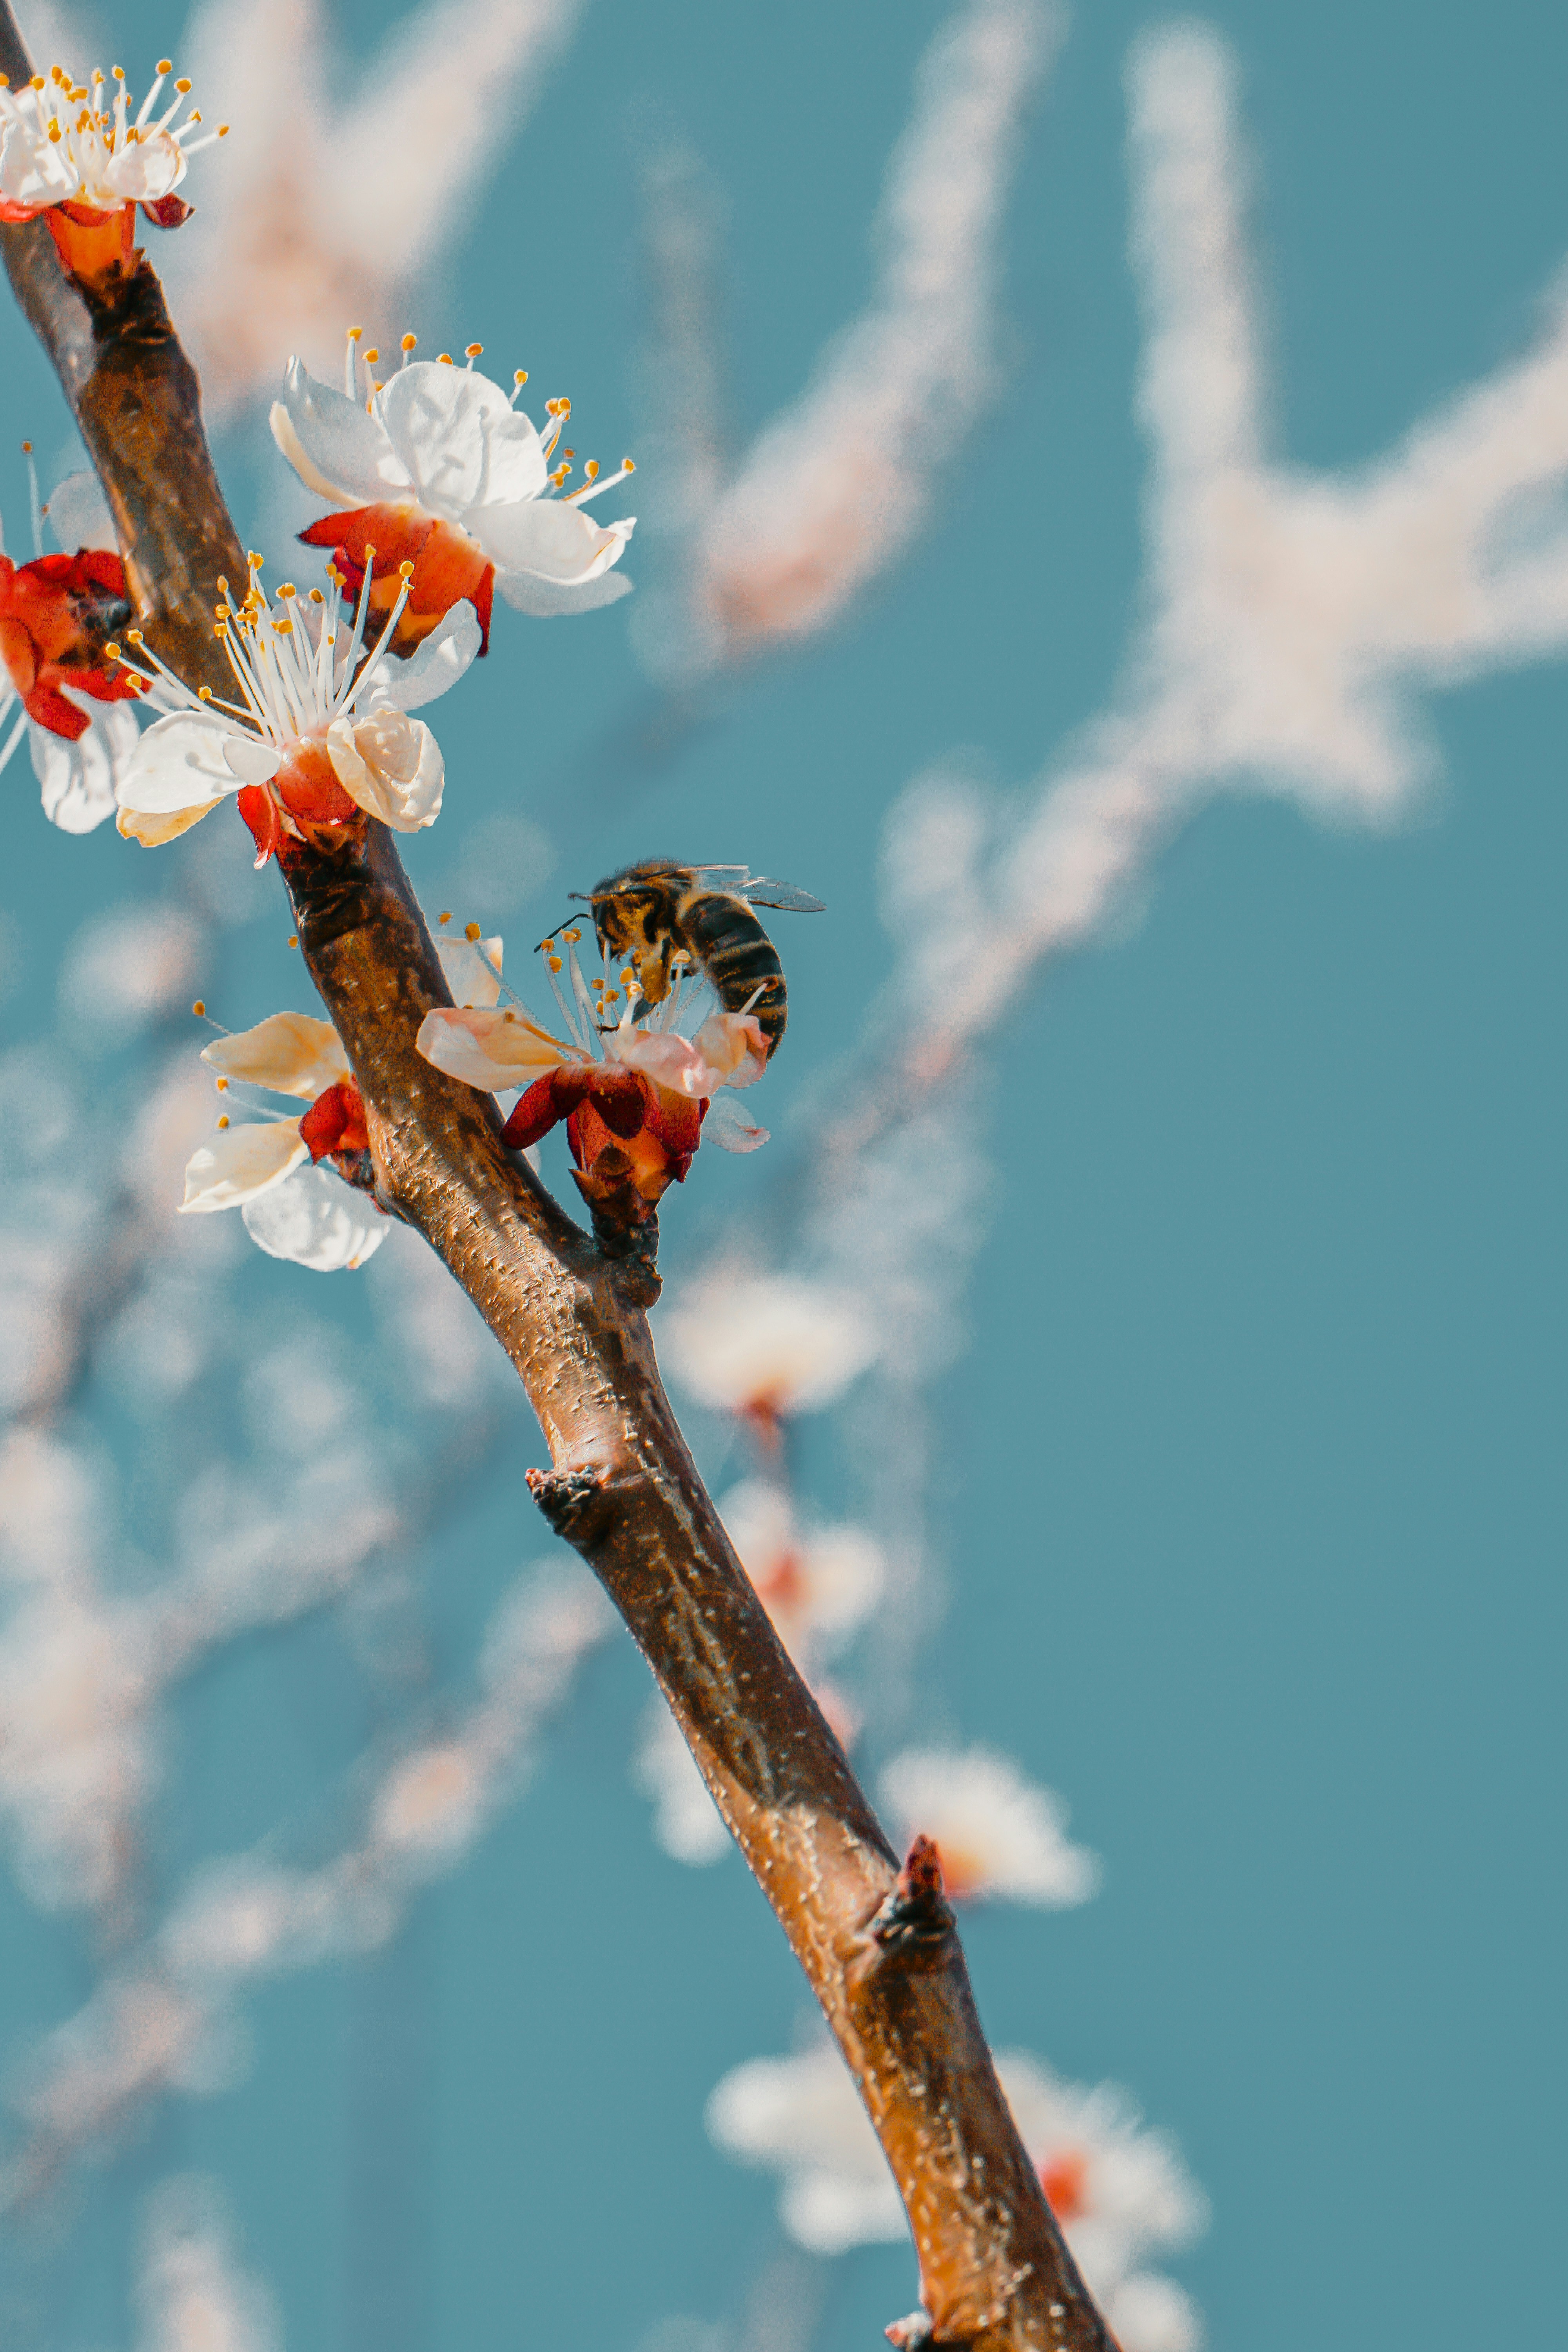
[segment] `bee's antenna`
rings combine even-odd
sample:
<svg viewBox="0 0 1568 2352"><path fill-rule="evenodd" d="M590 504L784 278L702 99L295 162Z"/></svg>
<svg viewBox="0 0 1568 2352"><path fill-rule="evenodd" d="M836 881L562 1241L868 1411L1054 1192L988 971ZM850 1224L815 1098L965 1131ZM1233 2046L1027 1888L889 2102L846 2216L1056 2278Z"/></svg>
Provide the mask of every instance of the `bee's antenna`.
<svg viewBox="0 0 1568 2352"><path fill-rule="evenodd" d="M568 894L570 899L577 902L591 905L593 901L592 894L573 892Z"/></svg>
<svg viewBox="0 0 1568 2352"><path fill-rule="evenodd" d="M542 951L574 919L570 915L561 919L551 930L547 931L537 944L534 952Z"/></svg>

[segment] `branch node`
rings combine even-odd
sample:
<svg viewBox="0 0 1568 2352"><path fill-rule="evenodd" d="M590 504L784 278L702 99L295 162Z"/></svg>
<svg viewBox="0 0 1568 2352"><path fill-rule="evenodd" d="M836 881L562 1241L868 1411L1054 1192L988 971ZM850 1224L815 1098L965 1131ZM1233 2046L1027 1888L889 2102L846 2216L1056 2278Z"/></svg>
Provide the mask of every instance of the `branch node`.
<svg viewBox="0 0 1568 2352"><path fill-rule="evenodd" d="M529 1489L554 1535L575 1547L592 1540L608 1526L614 1509L599 1472L589 1467L552 1473L531 1467L525 1475Z"/></svg>
<svg viewBox="0 0 1568 2352"><path fill-rule="evenodd" d="M923 1969L946 1965L956 1931L954 1915L945 1897L939 1850L934 1841L923 1835L915 1836L895 1888L869 1922L869 1932L884 1959Z"/></svg>

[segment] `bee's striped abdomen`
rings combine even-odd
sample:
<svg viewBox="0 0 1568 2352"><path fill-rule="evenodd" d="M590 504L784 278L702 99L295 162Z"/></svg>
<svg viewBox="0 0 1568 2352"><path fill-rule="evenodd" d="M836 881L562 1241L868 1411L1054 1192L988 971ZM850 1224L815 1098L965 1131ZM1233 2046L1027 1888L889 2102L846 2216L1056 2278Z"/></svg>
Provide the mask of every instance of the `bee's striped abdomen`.
<svg viewBox="0 0 1568 2352"><path fill-rule="evenodd" d="M780 956L757 918L742 899L726 893L709 892L695 895L683 904L679 917L680 934L700 962L724 1011L739 1012L750 1005L768 1042L770 1056L784 1035L787 1018L786 988Z"/></svg>

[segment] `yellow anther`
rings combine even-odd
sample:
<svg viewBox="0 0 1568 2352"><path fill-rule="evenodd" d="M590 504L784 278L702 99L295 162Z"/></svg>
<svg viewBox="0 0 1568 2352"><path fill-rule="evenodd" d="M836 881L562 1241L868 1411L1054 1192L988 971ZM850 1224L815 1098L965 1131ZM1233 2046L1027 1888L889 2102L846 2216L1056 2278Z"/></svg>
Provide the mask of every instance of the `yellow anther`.
<svg viewBox="0 0 1568 2352"><path fill-rule="evenodd" d="M445 910L438 915L438 924L445 925L452 919L451 910Z"/></svg>
<svg viewBox="0 0 1568 2352"><path fill-rule="evenodd" d="M275 592L279 600L291 598L297 593L297 590L293 583L282 583Z"/></svg>
<svg viewBox="0 0 1568 2352"><path fill-rule="evenodd" d="M347 331L349 340L358 342L363 333L363 328L357 325L350 327Z"/></svg>
<svg viewBox="0 0 1568 2352"><path fill-rule="evenodd" d="M620 992L613 987L604 990L603 1000L606 1003L618 1002Z"/></svg>
<svg viewBox="0 0 1568 2352"><path fill-rule="evenodd" d="M199 110L193 110L188 119L188 125L195 125L201 121L202 116ZM185 87L189 87L188 83Z"/></svg>
<svg viewBox="0 0 1568 2352"><path fill-rule="evenodd" d="M205 702L213 700L213 689L207 686L204 686L198 689L198 698Z"/></svg>
<svg viewBox="0 0 1568 2352"><path fill-rule="evenodd" d="M44 76L35 75L31 79L29 86L36 90L42 90L46 86Z"/></svg>
<svg viewBox="0 0 1568 2352"><path fill-rule="evenodd" d="M104 646L105 657L108 661L117 663L121 661L121 657L120 649L117 644L110 642Z"/></svg>
<svg viewBox="0 0 1568 2352"><path fill-rule="evenodd" d="M412 578L416 567L413 560L405 559L399 564L399 577L406 582Z"/></svg>
<svg viewBox="0 0 1568 2352"><path fill-rule="evenodd" d="M364 551L364 559L365 568L368 569L373 562L377 551L374 545L367 543Z"/></svg>
<svg viewBox="0 0 1568 2352"><path fill-rule="evenodd" d="M298 934L290 934L288 940L287 944L289 949L298 949L300 942Z"/></svg>
<svg viewBox="0 0 1568 2352"><path fill-rule="evenodd" d="M448 352L442 352L437 355L437 364L454 364L453 355Z"/></svg>
<svg viewBox="0 0 1568 2352"><path fill-rule="evenodd" d="M124 69L116 65L112 68L112 78L118 81L122 82L126 79Z"/></svg>
<svg viewBox="0 0 1568 2352"><path fill-rule="evenodd" d="M575 944L581 940L582 935L581 929L575 926L564 930L562 936L567 942Z"/></svg>
<svg viewBox="0 0 1568 2352"><path fill-rule="evenodd" d="M548 959L550 970L553 972L559 973L563 968L563 962L559 957L552 956Z"/></svg>
<svg viewBox="0 0 1568 2352"><path fill-rule="evenodd" d="M194 1002L192 1008L193 1015L196 1017L205 1017L206 1011L205 1001L198 999Z"/></svg>
<svg viewBox="0 0 1568 2352"><path fill-rule="evenodd" d="M265 559L261 553L255 551L247 551L247 563L252 570L258 571L263 568Z"/></svg>
<svg viewBox="0 0 1568 2352"><path fill-rule="evenodd" d="M476 358L483 353L483 345L478 342L473 342L465 347L465 356L469 359Z"/></svg>
<svg viewBox="0 0 1568 2352"><path fill-rule="evenodd" d="M370 347L365 352L363 355L366 364L379 361L380 356L379 348Z"/></svg>
<svg viewBox="0 0 1568 2352"><path fill-rule="evenodd" d="M231 126L226 123L221 123L217 129L217 137L221 139L227 136Z"/></svg>
<svg viewBox="0 0 1568 2352"><path fill-rule="evenodd" d="M585 462L584 471L587 482L591 483L595 480L601 469L598 460L591 459Z"/></svg>
<svg viewBox="0 0 1568 2352"><path fill-rule="evenodd" d="M156 70L159 75L166 75L173 71L172 59L164 58L157 62Z"/></svg>
<svg viewBox="0 0 1568 2352"><path fill-rule="evenodd" d="M514 385L520 387L528 382L529 378L527 370L519 369L514 371Z"/></svg>
<svg viewBox="0 0 1568 2352"><path fill-rule="evenodd" d="M181 77L175 80L175 90L182 95L188 94L193 86L191 79L185 77Z"/></svg>
<svg viewBox="0 0 1568 2352"><path fill-rule="evenodd" d="M416 348L417 337L412 333L405 333L400 340L400 348L405 352L411 352Z"/></svg>
<svg viewBox="0 0 1568 2352"><path fill-rule="evenodd" d="M634 983L636 979L636 972L632 968L628 967L620 971L617 977L623 986L628 986Z"/></svg>
<svg viewBox="0 0 1568 2352"><path fill-rule="evenodd" d="M231 1123L226 1113L218 1118L217 1126L220 1130L227 1129Z"/></svg>
<svg viewBox="0 0 1568 2352"><path fill-rule="evenodd" d="M226 1076L219 1076L216 1082L216 1088L219 1091L227 1091L230 1082Z"/></svg>
<svg viewBox="0 0 1568 2352"><path fill-rule="evenodd" d="M325 599L323 593L319 589L313 588L310 592L310 601L317 605L324 604Z"/></svg>
<svg viewBox="0 0 1568 2352"><path fill-rule="evenodd" d="M141 646L143 641L142 633L138 629L133 628L127 633L128 641L134 646Z"/></svg>
<svg viewBox="0 0 1568 2352"><path fill-rule="evenodd" d="M476 942L481 938L481 928L479 923L470 921L465 928L465 937L470 942Z"/></svg>

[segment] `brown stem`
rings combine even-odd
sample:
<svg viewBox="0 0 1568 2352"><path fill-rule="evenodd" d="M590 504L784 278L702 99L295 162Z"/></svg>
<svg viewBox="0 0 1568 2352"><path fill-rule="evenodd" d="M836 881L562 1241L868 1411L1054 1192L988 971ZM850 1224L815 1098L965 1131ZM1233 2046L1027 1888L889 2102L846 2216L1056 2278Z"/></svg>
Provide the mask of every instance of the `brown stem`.
<svg viewBox="0 0 1568 2352"><path fill-rule="evenodd" d="M862 2095L910 2212L931 2331L937 2343L1108 2352L1111 2342L1067 2253L998 2085L939 1877L917 1850L904 1876L837 1743L756 1598L693 1465L663 1392L643 1307L658 1286L646 1251L615 1255L582 1232L502 1144L493 1102L436 1071L413 1046L423 1013L450 1001L432 942L388 832L369 822L331 850L291 843L281 859L309 970L343 1041L365 1104L379 1200L422 1232L476 1303L515 1365L547 1438L553 1467L529 1479L545 1517L598 1573L649 1663L723 1814L800 1959ZM225 685L210 616L219 572L242 578L244 562L207 454L196 386L147 265L98 290L64 276L43 223L0 230L12 286L55 361L114 510L143 629L188 684ZM26 60L0 0L0 69L24 79Z"/></svg>

